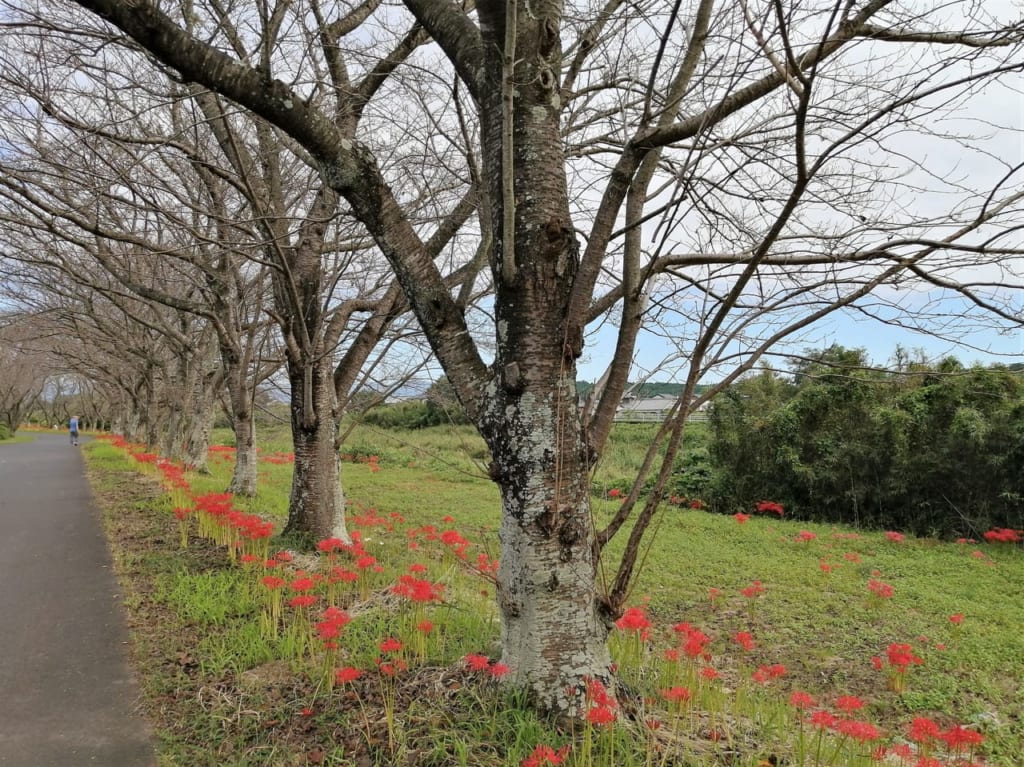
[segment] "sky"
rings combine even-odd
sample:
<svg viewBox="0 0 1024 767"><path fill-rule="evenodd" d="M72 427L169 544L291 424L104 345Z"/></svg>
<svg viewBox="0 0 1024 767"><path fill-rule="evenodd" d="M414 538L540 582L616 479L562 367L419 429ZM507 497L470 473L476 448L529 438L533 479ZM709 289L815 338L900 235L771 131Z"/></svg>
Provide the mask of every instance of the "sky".
<svg viewBox="0 0 1024 767"><path fill-rule="evenodd" d="M826 348L834 344L850 348L864 348L871 364L886 367L898 345L912 351L921 349L929 360L939 360L952 355L965 365L1011 364L1024 362L1024 326L1014 332L979 331L961 336L962 343L865 319L848 312L838 312L813 326L803 342L795 344L791 350L797 352L810 348ZM635 378L642 377L645 371L654 371L650 376L651 381L682 381L687 372L684 362L661 363L674 349L661 339L649 334L642 335L637 345ZM601 376L613 350L616 329L608 326L590 338L578 368L579 379L593 382ZM703 382L711 382L713 377Z"/></svg>

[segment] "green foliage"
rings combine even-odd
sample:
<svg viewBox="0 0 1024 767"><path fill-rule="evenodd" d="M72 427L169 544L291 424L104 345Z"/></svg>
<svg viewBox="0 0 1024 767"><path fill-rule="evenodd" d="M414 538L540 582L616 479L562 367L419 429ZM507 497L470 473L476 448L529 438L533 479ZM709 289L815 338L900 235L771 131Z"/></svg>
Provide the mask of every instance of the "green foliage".
<svg viewBox="0 0 1024 767"><path fill-rule="evenodd" d="M14 435L12 430L4 423L0 423L0 441L11 439Z"/></svg>
<svg viewBox="0 0 1024 767"><path fill-rule="evenodd" d="M792 383L767 370L737 385L717 399L712 410L710 455L714 473L709 493L716 507L723 511L748 510L761 498L778 501L797 517L958 537L977 537L992 527L1024 528L1020 500L1024 495L1024 477L1019 470L1024 458L1024 386L1020 374L1001 368L964 368L950 358L931 368L918 364L891 373L868 370L861 351L833 347L796 365Z"/></svg>

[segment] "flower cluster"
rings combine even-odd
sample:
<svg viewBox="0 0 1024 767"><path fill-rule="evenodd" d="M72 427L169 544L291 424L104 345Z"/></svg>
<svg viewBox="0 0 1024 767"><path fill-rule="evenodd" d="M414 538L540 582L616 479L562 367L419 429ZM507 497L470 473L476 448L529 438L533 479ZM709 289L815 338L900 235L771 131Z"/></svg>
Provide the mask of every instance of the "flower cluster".
<svg viewBox="0 0 1024 767"><path fill-rule="evenodd" d="M784 515L784 510L782 505L772 501L762 500L755 505L755 512L763 514L775 514L780 518Z"/></svg>

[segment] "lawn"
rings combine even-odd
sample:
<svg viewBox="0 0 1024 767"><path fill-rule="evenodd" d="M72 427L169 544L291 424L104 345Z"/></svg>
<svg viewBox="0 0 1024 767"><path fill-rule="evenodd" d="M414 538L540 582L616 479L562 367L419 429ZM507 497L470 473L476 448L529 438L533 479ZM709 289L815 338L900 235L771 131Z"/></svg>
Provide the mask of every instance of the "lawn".
<svg viewBox="0 0 1024 767"><path fill-rule="evenodd" d="M347 442L344 477L351 527L363 536L363 549L355 554L292 551L293 560L266 570L264 553L245 563L240 554L261 544L275 555L288 541L245 542L232 558L229 547L197 535L199 512L175 519L183 500L167 494L157 467L103 441L87 446L90 475L105 516L130 615L134 657L146 694L144 706L159 736L162 765L517 765L522 764L735 766L884 764L932 767L970 763L1017 767L1024 749L1024 554L1014 544L950 543L792 522L772 514L737 518L666 506L625 617L610 639L620 671L616 702L605 705L600 689L592 691L591 720L568 730L535 715L501 681L492 567L497 556L498 495L485 476L483 447L469 431L448 430L441 436L356 431ZM233 507L264 520L283 519L291 470L283 446L270 443L262 455L259 497ZM226 485L232 456L220 451L211 476L186 476L193 495L217 492ZM597 522L614 510L614 499L594 498ZM624 474L630 462L623 452L610 471ZM613 542L605 567L611 578L615 552Z"/></svg>

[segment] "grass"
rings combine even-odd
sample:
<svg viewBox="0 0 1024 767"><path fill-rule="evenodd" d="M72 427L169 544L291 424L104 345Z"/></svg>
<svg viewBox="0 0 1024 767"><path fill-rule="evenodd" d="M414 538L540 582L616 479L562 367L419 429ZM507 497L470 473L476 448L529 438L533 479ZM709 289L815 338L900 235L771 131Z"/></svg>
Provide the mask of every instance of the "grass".
<svg viewBox="0 0 1024 767"><path fill-rule="evenodd" d="M160 737L161 765L518 765L540 744L569 747L566 765L664 765L758 767L774 756L784 764L868 765L872 748L801 724L788 700L792 691L805 691L833 713L838 696L857 696L865 705L855 716L882 729L881 743L900 744L915 717L928 717L947 729L957 723L983 733L986 764L1012 767L1024 750L1024 602L1024 560L1019 547L945 543L924 539L890 540L883 534L758 517L745 521L666 506L631 602L652 625L645 642L618 630L611 639L623 679L616 726L563 729L538 716L487 672L471 672L461 659L470 654L498 657L493 585L465 569L440 543L421 538L418 551L408 550L408 531L451 517L476 554L497 555L498 492L479 472L474 438L469 432L389 434L357 430L348 443L354 459L378 454L381 472L359 462L345 463L344 480L354 527L366 536L366 547L386 568L370 585L344 592L339 601L351 617L331 665L358 668L360 678L329 690L316 640L299 641L292 622L273 638L260 627L266 597L259 575L229 562L224 549L193 536L181 550L171 504L154 475L113 446L97 441L86 448L90 474L106 520L131 619L135 660L146 691L146 709ZM281 519L286 508L291 466L262 462L259 496L243 504L248 512ZM414 562L425 563L429 580L444 585L444 601L415 608L388 594L387 587ZM894 643L908 643L923 663L910 667L902 693L889 689L887 674L872 665ZM688 663L664 659L681 641L672 627L684 620L707 635L706 657ZM189 476L195 494L222 490L231 462L217 458L211 476ZM385 637L401 638L404 669L389 677L379 665L393 659L379 647ZM693 695L689 704L667 704L661 692L682 685ZM873 600L867 586L872 579L892 586L892 597ZM784 665L783 675L759 685L754 673ZM597 521L613 512L612 501L594 498ZM749 631L756 646L744 651L733 638ZM613 543L603 564L610 579L616 552ZM753 598L741 593L757 580L765 592ZM294 567L318 568L316 558L300 558ZM434 625L427 635L414 628L424 618ZM287 449L271 440L263 454ZM700 674L709 667L719 675L711 682Z"/></svg>

